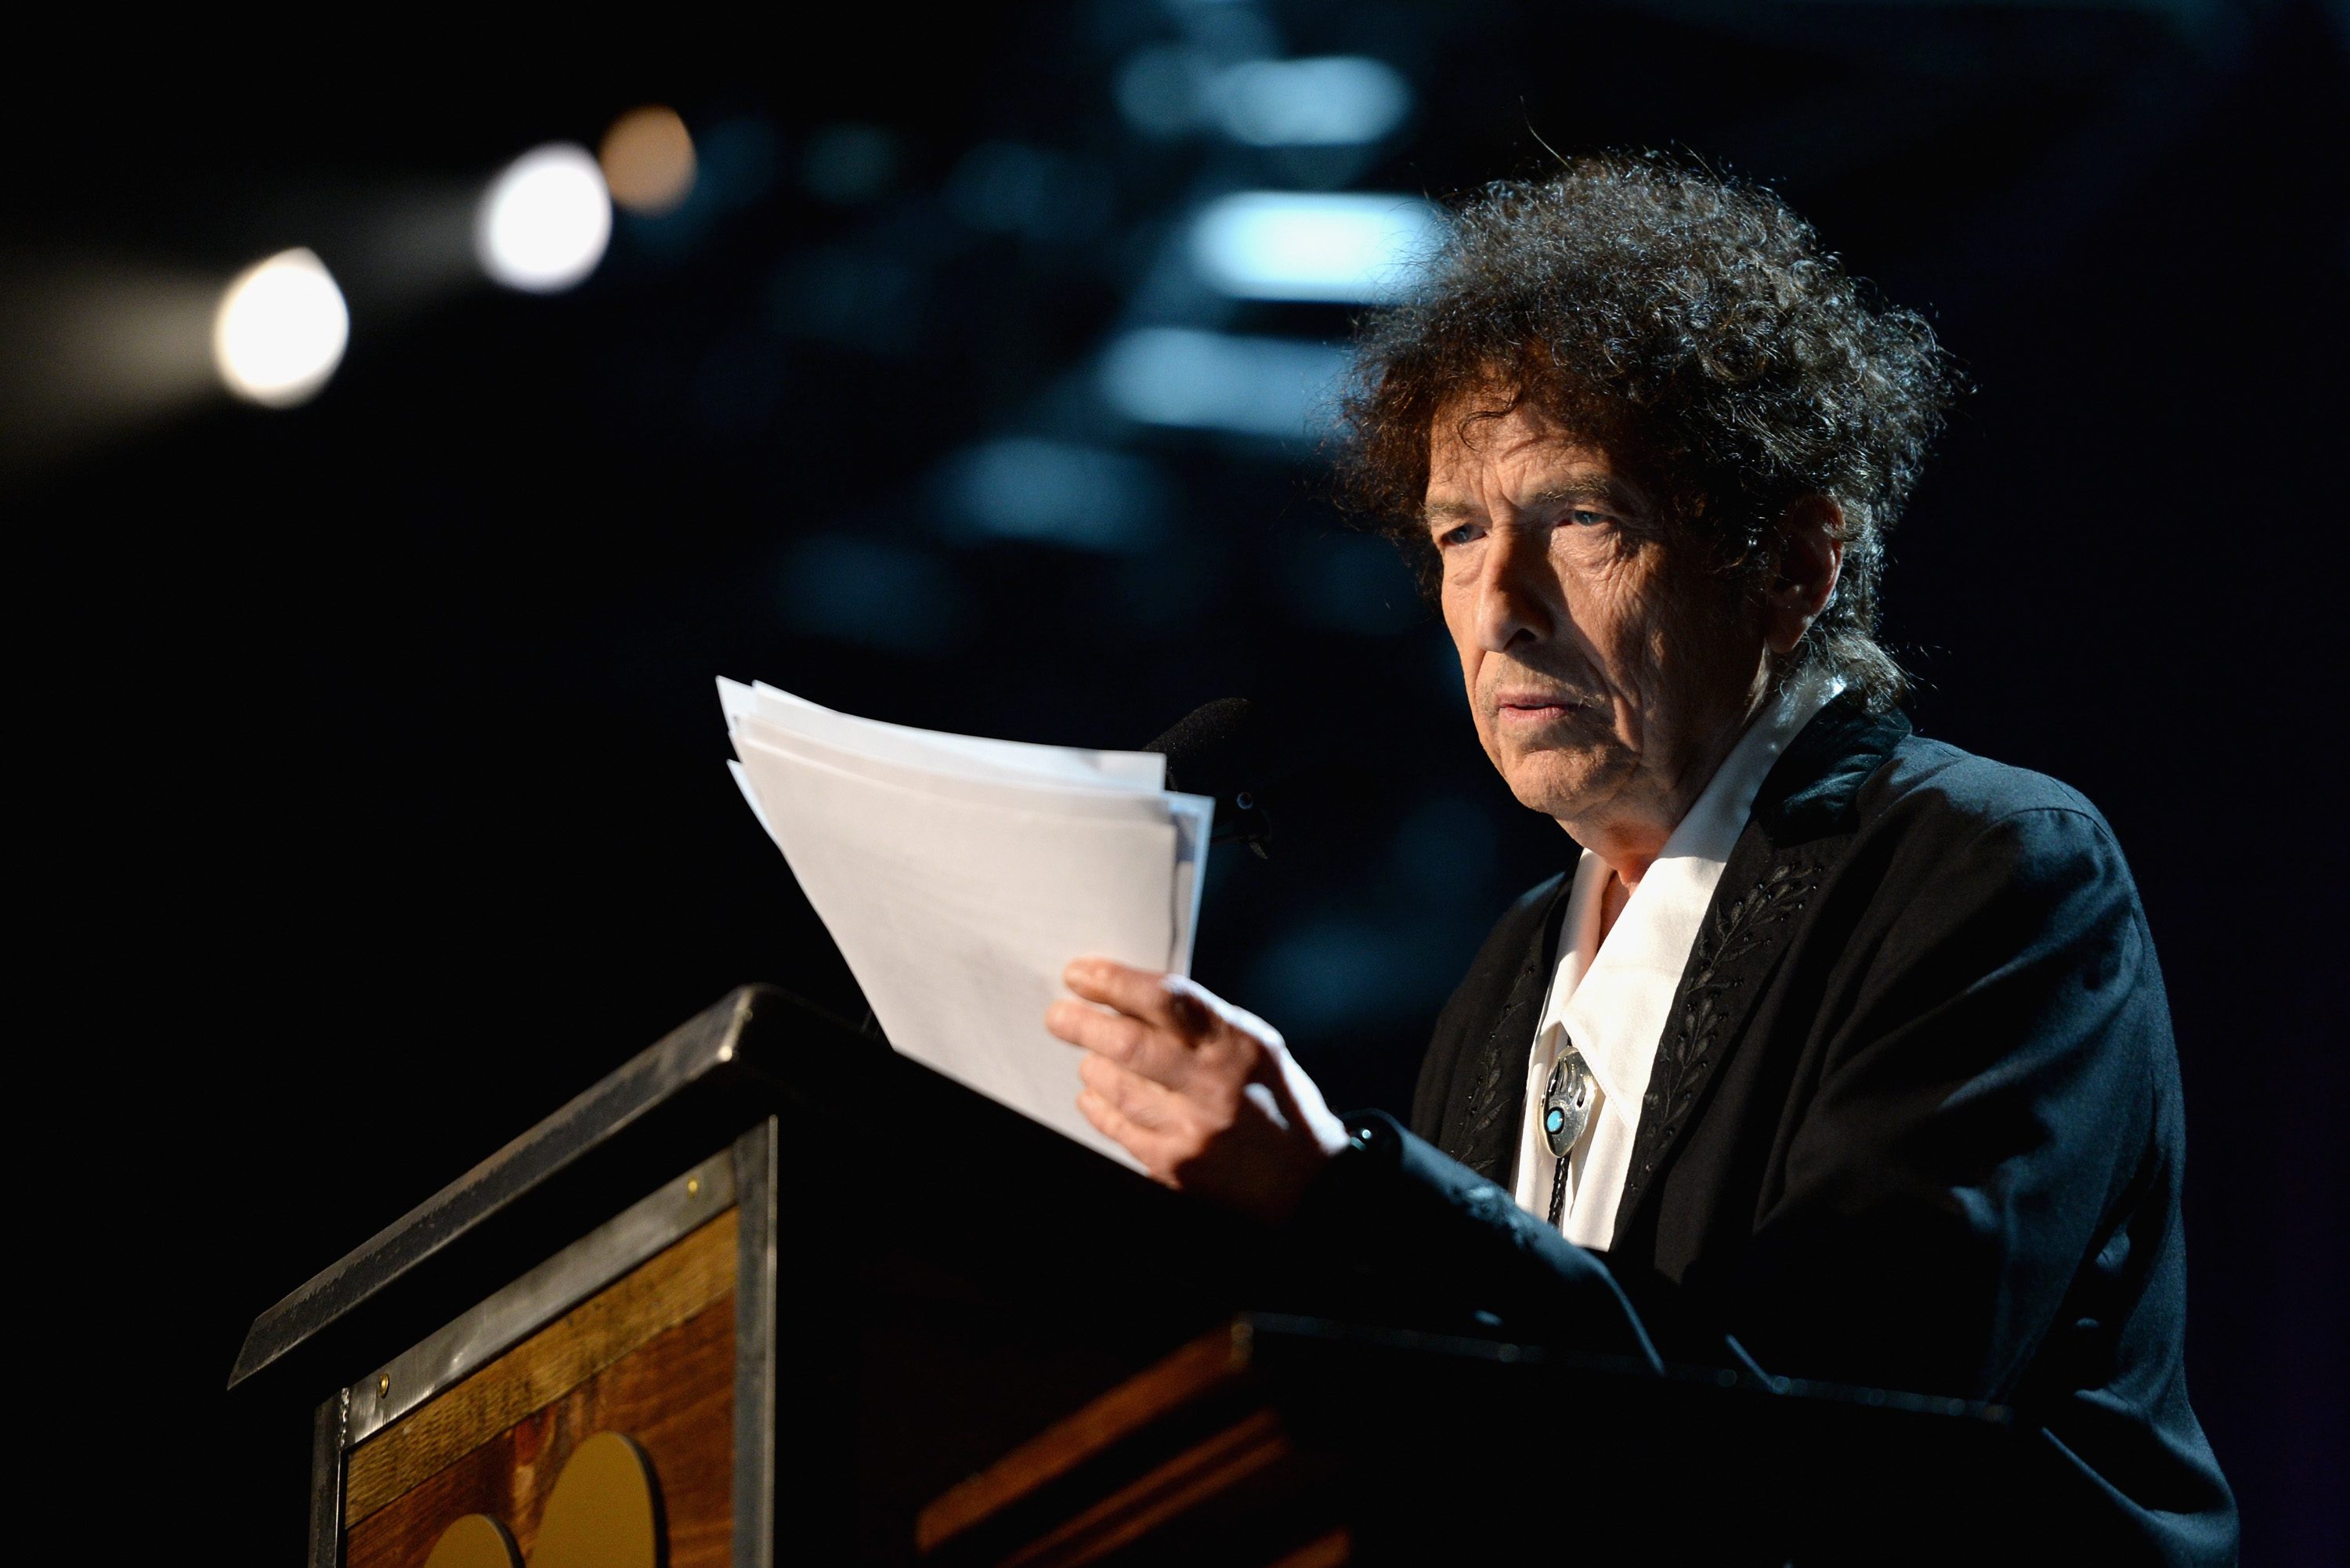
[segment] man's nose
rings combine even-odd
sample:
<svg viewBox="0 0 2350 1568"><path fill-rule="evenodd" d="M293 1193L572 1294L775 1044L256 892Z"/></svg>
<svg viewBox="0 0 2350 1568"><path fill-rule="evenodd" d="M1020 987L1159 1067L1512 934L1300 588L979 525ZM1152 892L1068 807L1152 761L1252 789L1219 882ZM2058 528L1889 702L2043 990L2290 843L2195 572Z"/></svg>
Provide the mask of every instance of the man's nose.
<svg viewBox="0 0 2350 1568"><path fill-rule="evenodd" d="M1507 523L1494 526L1482 561L1477 604L1477 630L1482 648L1498 653L1523 640L1543 641L1555 631L1557 583L1548 556L1548 530Z"/></svg>

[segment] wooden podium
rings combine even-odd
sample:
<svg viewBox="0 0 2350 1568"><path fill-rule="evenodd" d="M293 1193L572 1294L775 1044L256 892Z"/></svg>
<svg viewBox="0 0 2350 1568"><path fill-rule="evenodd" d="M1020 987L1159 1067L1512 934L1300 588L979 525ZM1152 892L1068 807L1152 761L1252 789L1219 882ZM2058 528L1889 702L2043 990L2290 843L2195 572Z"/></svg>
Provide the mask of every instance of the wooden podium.
<svg viewBox="0 0 2350 1568"><path fill-rule="evenodd" d="M648 1463L668 1565L912 1560L914 1514L932 1497L1217 1320L1240 1294L1253 1239L1224 1221L889 1051L883 1043L773 989L744 987L690 1021L267 1310L253 1325L234 1363L231 1388L312 1429L310 1564L421 1564L456 1518L494 1519L533 1566L543 1514L577 1449L598 1433L621 1434Z"/></svg>
<svg viewBox="0 0 2350 1568"><path fill-rule="evenodd" d="M1315 1299L1258 1231L1164 1191L925 1069L778 991L745 987L691 1021L286 1297L252 1325L231 1386L311 1427L310 1567L757 1568L782 1563L1318 1564L1439 1561L1555 1542L1559 1480L1617 1500L1575 1529L1577 1551L1679 1543L1715 1561L1783 1562L1831 1520L1854 1542L1944 1506L1962 1524L1968 1480L2010 1463L2007 1414L1956 1402L1788 1385L1702 1369L1657 1376L1591 1357L1263 1310ZM1703 1509L1671 1506L1692 1475L1705 1478Z"/></svg>

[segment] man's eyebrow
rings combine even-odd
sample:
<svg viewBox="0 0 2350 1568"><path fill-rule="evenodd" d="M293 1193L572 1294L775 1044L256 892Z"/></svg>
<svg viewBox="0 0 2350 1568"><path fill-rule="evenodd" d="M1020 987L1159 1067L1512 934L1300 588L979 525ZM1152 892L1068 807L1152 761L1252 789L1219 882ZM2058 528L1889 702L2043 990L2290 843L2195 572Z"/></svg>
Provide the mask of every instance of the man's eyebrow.
<svg viewBox="0 0 2350 1568"><path fill-rule="evenodd" d="M1617 510L1637 514L1645 508L1641 492L1618 475L1596 472L1573 476L1547 484L1528 500L1528 508L1534 509L1597 503ZM1430 525L1480 514L1480 509L1465 500L1439 498L1428 501L1422 508L1422 518Z"/></svg>
<svg viewBox="0 0 2350 1568"><path fill-rule="evenodd" d="M1545 486L1532 498L1531 505L1538 507L1596 502L1618 510L1636 512L1642 508L1642 499L1638 489L1615 474L1594 473L1574 476Z"/></svg>

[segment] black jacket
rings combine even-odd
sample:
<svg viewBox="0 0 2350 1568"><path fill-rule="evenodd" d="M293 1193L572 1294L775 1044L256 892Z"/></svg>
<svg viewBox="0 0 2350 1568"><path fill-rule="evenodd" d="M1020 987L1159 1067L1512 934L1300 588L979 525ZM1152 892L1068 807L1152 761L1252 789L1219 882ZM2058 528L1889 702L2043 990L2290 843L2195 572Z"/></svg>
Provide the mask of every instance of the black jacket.
<svg viewBox="0 0 2350 1568"><path fill-rule="evenodd" d="M1688 1359L1731 1334L1769 1372L2011 1404L2078 1477L2080 1497L2160 1562L2232 1562L2234 1504L2189 1403L2183 1371L2182 1123L2178 1074L2163 987L2139 899L2107 823L2066 785L1917 737L1900 714L1872 714L1847 699L1823 711L1776 764L1728 862L1660 1038L1606 1270L1508 1201L1529 1046L1554 967L1567 878L1538 886L1500 920L1440 1018L1418 1085L1411 1136L1390 1130L1384 1158L1348 1157L1308 1200L1321 1223L1378 1230L1383 1250L1517 1332L1549 1332L1601 1347Z"/></svg>

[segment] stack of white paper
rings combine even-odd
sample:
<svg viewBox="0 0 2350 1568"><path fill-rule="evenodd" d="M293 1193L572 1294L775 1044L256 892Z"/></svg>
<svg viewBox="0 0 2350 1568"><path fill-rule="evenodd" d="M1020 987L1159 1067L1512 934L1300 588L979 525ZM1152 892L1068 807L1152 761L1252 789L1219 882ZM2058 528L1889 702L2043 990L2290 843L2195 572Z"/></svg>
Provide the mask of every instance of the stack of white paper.
<svg viewBox="0 0 2350 1568"><path fill-rule="evenodd" d="M1136 1163L1076 1109L1078 1051L1047 1034L1042 1021L1069 961L1087 953L1179 973L1188 972L1213 810L1211 799L1165 791L1165 758L1150 753L1095 752L946 734L850 717L773 688L720 680L720 698L738 762L728 764L752 809L783 852L896 1049L1125 1164Z"/></svg>

